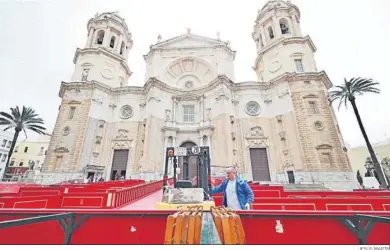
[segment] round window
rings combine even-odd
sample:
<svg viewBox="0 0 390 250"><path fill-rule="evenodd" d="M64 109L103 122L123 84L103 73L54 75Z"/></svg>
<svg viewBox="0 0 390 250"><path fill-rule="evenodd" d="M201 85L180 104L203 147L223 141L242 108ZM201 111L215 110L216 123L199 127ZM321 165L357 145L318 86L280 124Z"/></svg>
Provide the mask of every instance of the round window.
<svg viewBox="0 0 390 250"><path fill-rule="evenodd" d="M121 118L126 119L130 118L130 116L131 118L133 114L133 110L131 106L129 105L125 105L121 108L120 112Z"/></svg>
<svg viewBox="0 0 390 250"><path fill-rule="evenodd" d="M66 126L63 130L63 134L64 136L69 135L70 131L70 127L68 126Z"/></svg>
<svg viewBox="0 0 390 250"><path fill-rule="evenodd" d="M315 129L318 130L322 130L324 127L322 122L318 121L317 120L314 124Z"/></svg>
<svg viewBox="0 0 390 250"><path fill-rule="evenodd" d="M193 82L191 81L186 81L185 83L185 87L188 88L192 88L193 86Z"/></svg>
<svg viewBox="0 0 390 250"><path fill-rule="evenodd" d="M245 109L247 114L253 116L257 116L260 112L260 106L257 102L253 101L251 101L246 104L246 108Z"/></svg>

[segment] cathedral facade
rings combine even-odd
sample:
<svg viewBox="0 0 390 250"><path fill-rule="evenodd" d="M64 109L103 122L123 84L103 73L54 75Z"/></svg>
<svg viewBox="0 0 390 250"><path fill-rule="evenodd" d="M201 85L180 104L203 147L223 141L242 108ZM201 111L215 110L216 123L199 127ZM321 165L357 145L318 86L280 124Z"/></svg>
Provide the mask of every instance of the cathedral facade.
<svg viewBox="0 0 390 250"><path fill-rule="evenodd" d="M59 94L62 101L43 169L45 174L75 173L84 179L88 175L110 179L119 174L128 178L161 179L164 167L165 147L172 147L210 146L213 175L223 171L223 166L236 166L241 177L250 180L272 183L320 183L335 190L345 190L357 187L334 112L327 99L327 91L332 85L326 73L317 70L314 58L316 48L310 37L302 34L300 26L300 10L288 1L276 0L267 3L258 13L252 36L257 49L257 57L253 68L257 74L258 81L235 83L234 66L235 52L228 42L192 34L189 29L185 34L166 40L159 40L144 57L146 64L145 83L143 87L128 86L127 82L132 74L127 61L133 41L125 21L116 13L101 13L88 21L88 37L84 49L77 49L74 58L75 69L70 82L62 82ZM190 161L189 169L196 165Z"/></svg>

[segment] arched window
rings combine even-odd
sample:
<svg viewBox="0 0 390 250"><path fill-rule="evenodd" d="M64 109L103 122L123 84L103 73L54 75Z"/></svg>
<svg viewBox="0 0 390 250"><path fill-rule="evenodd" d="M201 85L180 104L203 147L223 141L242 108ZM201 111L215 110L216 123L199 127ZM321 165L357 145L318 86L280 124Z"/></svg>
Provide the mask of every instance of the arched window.
<svg viewBox="0 0 390 250"><path fill-rule="evenodd" d="M287 20L285 18L281 18L279 22L282 35L283 34L290 34L290 31Z"/></svg>
<svg viewBox="0 0 390 250"><path fill-rule="evenodd" d="M114 48L115 44L115 40L116 40L115 36L112 36L110 42L110 47L113 48Z"/></svg>
<svg viewBox="0 0 390 250"><path fill-rule="evenodd" d="M272 26L268 27L268 34L270 39L274 39L275 35L274 37L274 33L272 27L270 27Z"/></svg>
<svg viewBox="0 0 390 250"><path fill-rule="evenodd" d="M103 44L103 41L105 33L103 30L99 30L101 31L98 31L96 42L96 44L101 45Z"/></svg>
<svg viewBox="0 0 390 250"><path fill-rule="evenodd" d="M124 50L125 46L125 43L123 42L122 41L120 51L120 55L123 55Z"/></svg>

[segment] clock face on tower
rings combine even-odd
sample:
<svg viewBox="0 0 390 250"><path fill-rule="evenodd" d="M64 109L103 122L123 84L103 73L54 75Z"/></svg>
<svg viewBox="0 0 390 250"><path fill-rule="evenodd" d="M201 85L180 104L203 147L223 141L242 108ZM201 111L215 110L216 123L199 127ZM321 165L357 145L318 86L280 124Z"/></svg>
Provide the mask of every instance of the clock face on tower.
<svg viewBox="0 0 390 250"><path fill-rule="evenodd" d="M269 71L270 73L274 73L280 70L282 66L282 64L278 61L273 61L270 66Z"/></svg>

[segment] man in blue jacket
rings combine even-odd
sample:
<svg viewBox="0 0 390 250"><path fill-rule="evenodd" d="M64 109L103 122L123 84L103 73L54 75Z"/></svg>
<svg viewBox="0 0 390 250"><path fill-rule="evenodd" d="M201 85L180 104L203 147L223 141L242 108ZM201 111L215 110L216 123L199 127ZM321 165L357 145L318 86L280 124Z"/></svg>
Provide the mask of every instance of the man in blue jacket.
<svg viewBox="0 0 390 250"><path fill-rule="evenodd" d="M250 204L254 201L254 196L253 192L249 186L246 181L240 180L240 178L236 176L236 170L233 168L229 168L227 171L227 178L218 186L212 189L212 193L215 194L219 193L223 193L223 197L222 204L223 206L231 208L235 210L250 210Z"/></svg>

